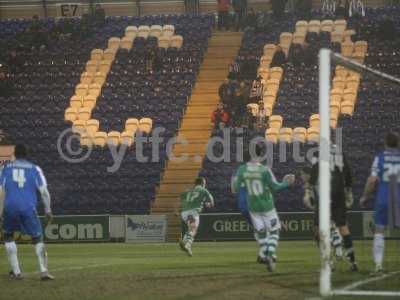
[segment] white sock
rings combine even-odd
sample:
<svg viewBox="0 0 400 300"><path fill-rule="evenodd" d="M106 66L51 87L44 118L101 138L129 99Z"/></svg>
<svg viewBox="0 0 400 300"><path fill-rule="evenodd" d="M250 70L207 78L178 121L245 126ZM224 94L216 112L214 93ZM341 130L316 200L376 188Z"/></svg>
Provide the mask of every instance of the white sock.
<svg viewBox="0 0 400 300"><path fill-rule="evenodd" d="M11 242L5 242L5 246L9 262L11 266L12 270L15 275L21 274L21 271L19 265L17 254L17 247L15 242L13 241Z"/></svg>
<svg viewBox="0 0 400 300"><path fill-rule="evenodd" d="M376 233L374 234L373 247L373 253L374 261L376 265L382 265L384 252L384 235L381 233Z"/></svg>
<svg viewBox="0 0 400 300"><path fill-rule="evenodd" d="M42 272L43 273L48 271L47 264L47 254L45 248L45 246L43 242L38 242L40 243L35 244L35 250L38 260L40 272Z"/></svg>

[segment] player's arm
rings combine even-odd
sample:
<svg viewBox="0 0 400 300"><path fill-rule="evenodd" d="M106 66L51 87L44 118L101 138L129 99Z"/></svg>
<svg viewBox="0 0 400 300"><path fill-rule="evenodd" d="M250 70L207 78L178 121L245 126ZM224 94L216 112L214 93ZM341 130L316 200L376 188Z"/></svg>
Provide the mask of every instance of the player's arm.
<svg viewBox="0 0 400 300"><path fill-rule="evenodd" d="M371 173L367 180L365 185L363 194L360 200L360 206L364 208L367 202L367 201L370 196L374 191L377 183L379 179L378 175L379 173L379 158L380 157L376 156L372 165L371 172Z"/></svg>
<svg viewBox="0 0 400 300"><path fill-rule="evenodd" d="M243 180L241 174L241 166L233 176L231 180L231 190L233 194L237 193L238 192L240 187Z"/></svg>
<svg viewBox="0 0 400 300"><path fill-rule="evenodd" d="M51 200L50 194L47 187L47 181L40 167L36 167L37 174L36 181L36 185L41 195L42 202L44 206L45 213L49 223L52 219Z"/></svg>
<svg viewBox="0 0 400 300"><path fill-rule="evenodd" d="M301 172L301 178L303 182L304 194L303 199L303 203L306 207L310 209L314 209L313 201L314 197L314 195L312 187L310 183L311 175L311 168L304 168Z"/></svg>
<svg viewBox="0 0 400 300"><path fill-rule="evenodd" d="M265 171L264 176L266 176L266 181L268 184L270 189L275 192L285 189L294 183L294 175L289 174L285 176L282 182L278 182L275 177L272 171L268 168L266 168Z"/></svg>
<svg viewBox="0 0 400 300"><path fill-rule="evenodd" d="M206 189L204 189L205 191L205 196L206 194L205 200L205 204L207 208L210 208L215 206L214 199L211 193Z"/></svg>

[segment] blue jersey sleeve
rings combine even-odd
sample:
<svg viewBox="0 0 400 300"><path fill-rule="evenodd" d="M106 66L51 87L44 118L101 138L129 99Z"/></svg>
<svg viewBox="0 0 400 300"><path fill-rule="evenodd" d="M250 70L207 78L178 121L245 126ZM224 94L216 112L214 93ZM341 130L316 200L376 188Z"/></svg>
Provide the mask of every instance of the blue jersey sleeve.
<svg viewBox="0 0 400 300"><path fill-rule="evenodd" d="M41 168L37 166L35 166L35 183L37 188L39 189L45 187L47 187L47 181L45 177Z"/></svg>

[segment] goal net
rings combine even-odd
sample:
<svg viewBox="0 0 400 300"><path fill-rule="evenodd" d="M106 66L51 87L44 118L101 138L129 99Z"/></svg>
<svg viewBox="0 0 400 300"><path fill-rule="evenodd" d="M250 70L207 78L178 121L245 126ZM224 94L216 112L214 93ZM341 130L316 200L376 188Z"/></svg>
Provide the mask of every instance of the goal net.
<svg viewBox="0 0 400 300"><path fill-rule="evenodd" d="M320 197L319 214L319 231L321 255L320 290L321 296L335 296L345 299L354 297L376 299L380 297L388 297L400 299L400 235L398 231L389 228L385 235L384 272L371 275L374 266L372 253L373 241L373 225L372 212L362 212L363 223L365 231L370 230L369 234L364 234L363 238L354 242L354 248L356 252L359 269L359 272L350 272L344 269L339 269L332 273L331 264L333 259L331 253L331 190L330 152L331 154L330 116L331 66L339 65L354 72L360 73L364 76L374 76L374 80L380 80L400 85L400 79L374 69L335 53L328 49L321 49L319 55L319 95L320 133L319 193ZM368 165L373 162L364 162Z"/></svg>

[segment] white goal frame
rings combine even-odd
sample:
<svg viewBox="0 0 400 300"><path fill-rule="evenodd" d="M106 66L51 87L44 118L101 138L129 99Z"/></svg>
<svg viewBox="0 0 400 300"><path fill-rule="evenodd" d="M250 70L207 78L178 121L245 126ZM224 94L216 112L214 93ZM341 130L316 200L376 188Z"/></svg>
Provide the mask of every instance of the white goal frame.
<svg viewBox="0 0 400 300"><path fill-rule="evenodd" d="M337 295L377 296L400 297L400 291L374 291L356 290L356 288L374 281L378 281L396 275L400 274L400 272L394 272L380 276L359 281L339 289L332 289L331 282L330 251L331 252L330 240L331 236L330 227L330 214L331 216L330 197L330 178L331 174L330 169L330 146L331 142L330 131L330 99L331 61L357 72L362 73L367 73L388 81L400 84L400 79L368 67L353 60L347 58L328 49L321 49L319 53L319 104L320 126L319 161L319 229L321 260L321 267L319 285L320 293L322 297Z"/></svg>

